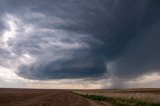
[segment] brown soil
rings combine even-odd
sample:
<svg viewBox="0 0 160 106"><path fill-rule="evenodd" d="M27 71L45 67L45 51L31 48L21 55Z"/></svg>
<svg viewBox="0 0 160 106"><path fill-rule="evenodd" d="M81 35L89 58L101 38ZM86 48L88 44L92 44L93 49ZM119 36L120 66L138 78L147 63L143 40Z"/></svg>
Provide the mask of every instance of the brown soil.
<svg viewBox="0 0 160 106"><path fill-rule="evenodd" d="M35 89L0 89L0 106L112 106L111 104L107 103L100 102L94 101L87 99L81 97L73 94L71 93L67 90L47 90L43 89L39 90Z"/></svg>

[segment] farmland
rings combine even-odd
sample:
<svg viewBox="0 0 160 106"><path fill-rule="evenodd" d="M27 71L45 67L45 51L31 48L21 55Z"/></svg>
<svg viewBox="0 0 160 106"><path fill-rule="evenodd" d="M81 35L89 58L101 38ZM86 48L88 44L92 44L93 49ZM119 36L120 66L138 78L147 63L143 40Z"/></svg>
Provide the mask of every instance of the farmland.
<svg viewBox="0 0 160 106"><path fill-rule="evenodd" d="M104 103L95 101L78 96L73 94L69 92L69 90L50 89L0 89L0 106L112 106L112 105L106 102Z"/></svg>
<svg viewBox="0 0 160 106"><path fill-rule="evenodd" d="M160 106L160 89L111 89L101 89L93 90L82 90L60 89L15 89L1 88L0 91L0 106Z"/></svg>
<svg viewBox="0 0 160 106"><path fill-rule="evenodd" d="M111 103L114 105L129 106L129 105L134 106L160 106L160 89L114 89L112 90L77 90L73 91L74 94L87 98L94 100L101 101L103 101Z"/></svg>

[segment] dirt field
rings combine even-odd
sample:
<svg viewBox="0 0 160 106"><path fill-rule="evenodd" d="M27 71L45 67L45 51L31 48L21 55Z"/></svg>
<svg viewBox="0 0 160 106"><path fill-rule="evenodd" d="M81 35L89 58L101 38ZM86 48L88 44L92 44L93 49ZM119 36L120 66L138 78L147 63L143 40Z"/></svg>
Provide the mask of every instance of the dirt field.
<svg viewBox="0 0 160 106"><path fill-rule="evenodd" d="M111 104L107 103L99 102L87 99L84 98L73 94L68 91L70 90L48 90L42 89L44 90L36 89L0 89L0 106L112 106Z"/></svg>

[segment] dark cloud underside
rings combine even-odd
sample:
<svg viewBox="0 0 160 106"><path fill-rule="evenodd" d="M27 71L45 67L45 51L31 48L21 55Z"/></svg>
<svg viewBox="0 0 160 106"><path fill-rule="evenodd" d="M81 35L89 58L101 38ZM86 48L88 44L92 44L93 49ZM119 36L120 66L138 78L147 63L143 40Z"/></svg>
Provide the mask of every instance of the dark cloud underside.
<svg viewBox="0 0 160 106"><path fill-rule="evenodd" d="M160 43L160 13L159 0L122 0L124 1L116 0L52 0L13 0L0 0L0 31L1 37L7 28L7 24L3 21L6 14L10 14L18 19L15 23L18 27L15 39L8 40L7 44L11 50L8 51L0 45L0 61L5 59L10 60L14 60L13 56L10 56L13 52L17 57L29 55L33 60L29 65L28 63L16 62L19 64L16 72L19 76L31 79L38 79L42 80L55 79L61 79L65 78L69 79L82 78L99 78L110 71L111 71L118 77L126 79L134 78L141 75L155 71L159 71L160 65L160 51L159 47ZM106 65L111 62L113 63L113 70L107 70ZM29 27L33 30L30 33L25 30ZM6 66L9 63L1 62L1 64ZM6 56L5 52L10 54Z"/></svg>

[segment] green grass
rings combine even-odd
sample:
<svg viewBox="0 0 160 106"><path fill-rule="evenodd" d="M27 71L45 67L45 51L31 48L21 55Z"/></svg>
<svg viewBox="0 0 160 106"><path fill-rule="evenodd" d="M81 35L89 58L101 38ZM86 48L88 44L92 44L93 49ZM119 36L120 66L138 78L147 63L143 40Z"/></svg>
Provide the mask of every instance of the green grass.
<svg viewBox="0 0 160 106"><path fill-rule="evenodd" d="M75 94L76 95L82 96L82 97L98 101L105 101L110 103L114 105L115 106L160 106L160 104L156 103L153 103L149 101L144 101L137 99L133 98L129 99L127 99L116 97L105 97L107 96L103 97L105 96L92 95L86 94L82 94L74 92L71 91L71 93Z"/></svg>

